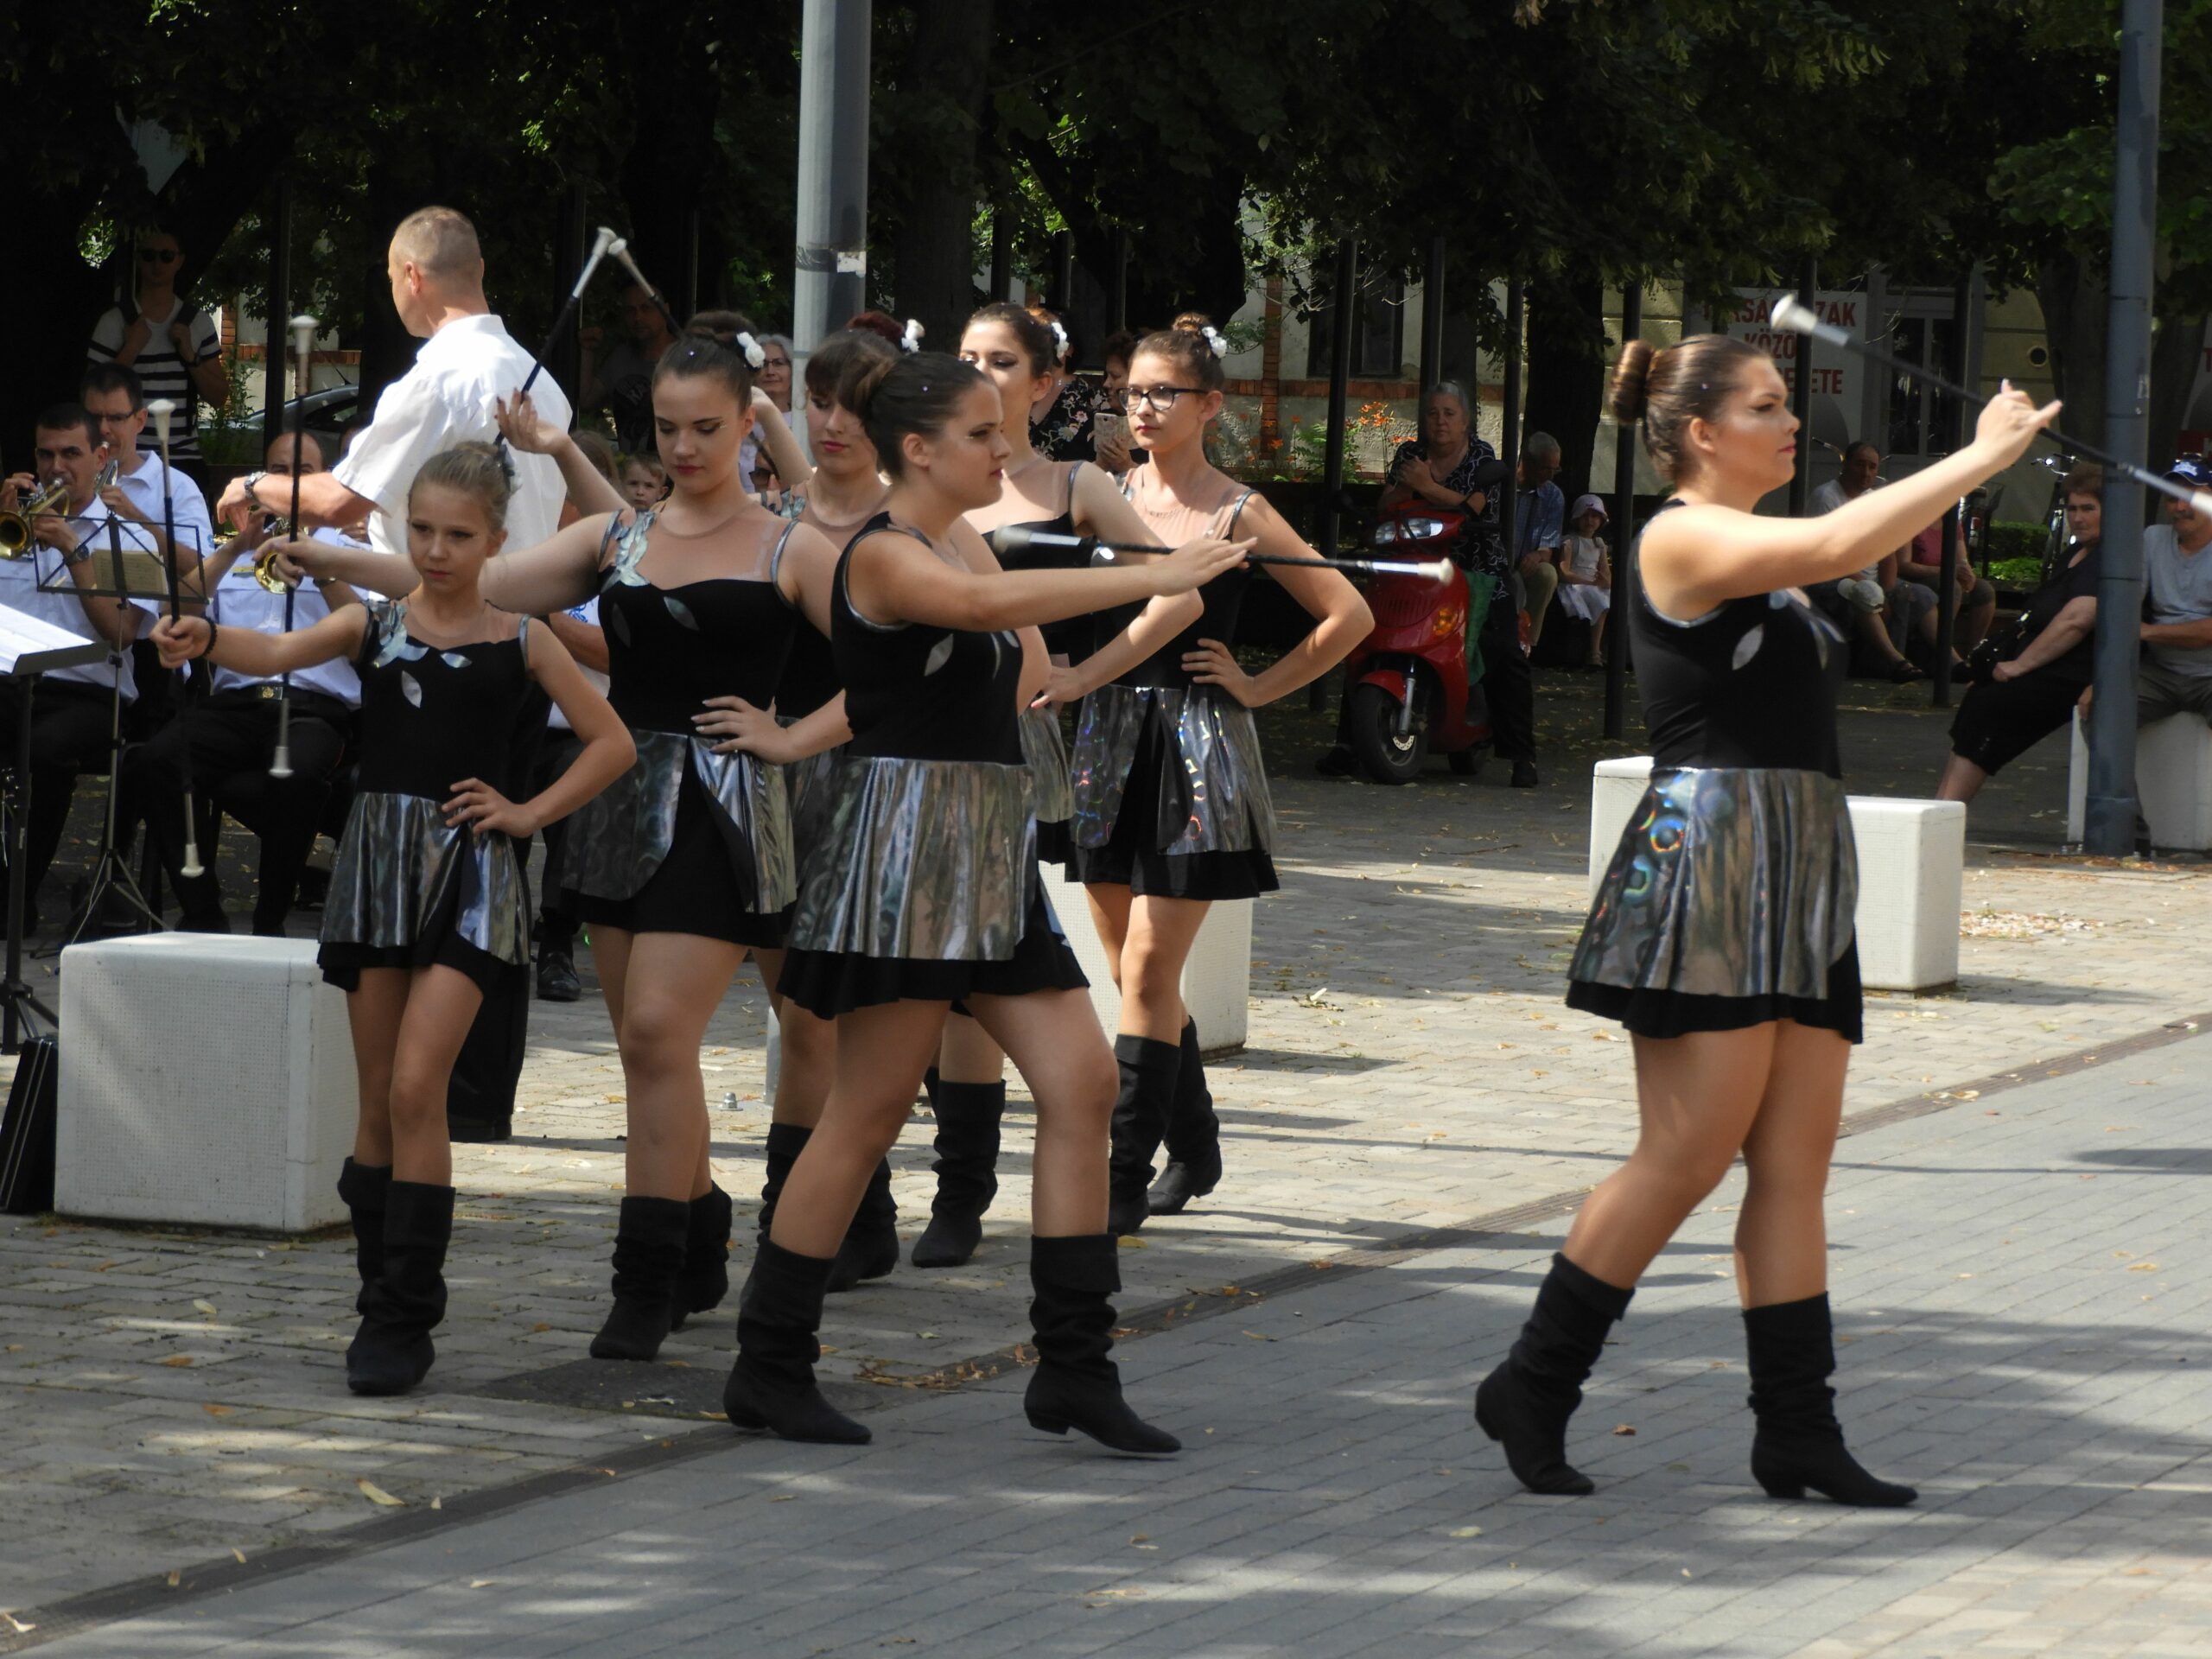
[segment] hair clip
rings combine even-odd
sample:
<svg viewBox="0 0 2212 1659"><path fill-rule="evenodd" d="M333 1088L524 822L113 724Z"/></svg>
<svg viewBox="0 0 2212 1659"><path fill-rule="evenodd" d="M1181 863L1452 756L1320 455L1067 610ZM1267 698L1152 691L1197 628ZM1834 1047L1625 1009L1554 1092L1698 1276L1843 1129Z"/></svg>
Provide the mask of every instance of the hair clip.
<svg viewBox="0 0 2212 1659"><path fill-rule="evenodd" d="M924 326L918 319L909 319L906 323L899 342L900 351L910 353L918 352L920 348L920 342L925 332Z"/></svg>
<svg viewBox="0 0 2212 1659"><path fill-rule="evenodd" d="M1049 320L1049 326L1056 341L1057 360L1065 361L1071 352L1071 343L1067 332L1060 321L1056 317Z"/></svg>
<svg viewBox="0 0 2212 1659"><path fill-rule="evenodd" d="M735 334L734 344L741 352L749 368L757 371L763 367L766 361L765 352L749 332L741 332Z"/></svg>
<svg viewBox="0 0 2212 1659"><path fill-rule="evenodd" d="M1217 359L1227 355L1228 341L1211 324L1202 326L1201 334Z"/></svg>

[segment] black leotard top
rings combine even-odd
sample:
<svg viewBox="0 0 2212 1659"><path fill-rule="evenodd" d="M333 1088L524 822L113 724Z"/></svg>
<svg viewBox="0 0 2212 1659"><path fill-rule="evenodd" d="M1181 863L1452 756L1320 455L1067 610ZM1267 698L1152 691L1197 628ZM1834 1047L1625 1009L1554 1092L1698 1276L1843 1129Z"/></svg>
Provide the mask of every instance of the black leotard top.
<svg viewBox="0 0 2212 1659"><path fill-rule="evenodd" d="M1022 650L1014 632L944 630L916 624L880 625L860 616L852 607L847 584L854 546L883 529L927 541L882 512L861 529L838 561L834 587L831 640L838 677L846 690L848 720L855 734L847 753L859 756L1023 765L1016 708ZM955 826L932 826L933 832L955 833Z"/></svg>
<svg viewBox="0 0 2212 1659"><path fill-rule="evenodd" d="M775 699L776 711L780 717L795 721L817 711L842 689L836 671L831 642L802 618L793 630Z"/></svg>
<svg viewBox="0 0 2212 1659"><path fill-rule="evenodd" d="M505 791L512 786L512 752L524 702L537 690L526 662L527 620L515 639L441 648L416 639L405 629L405 604L379 602L368 607L368 622L356 664L362 690L359 790L367 792L450 798L454 784L474 777Z"/></svg>
<svg viewBox="0 0 2212 1659"><path fill-rule="evenodd" d="M696 735L693 720L710 696L734 696L765 709L775 698L799 617L776 584L775 573L789 527L771 557L767 578L715 577L664 589L642 579L633 558L620 558L607 572L600 608L609 654L609 702L632 729Z"/></svg>
<svg viewBox="0 0 2212 1659"><path fill-rule="evenodd" d="M1699 619L1681 622L1658 613L1645 593L1635 550L1630 553L1632 651L1656 768L1707 767L1810 770L1840 779L1834 685L1824 665L1831 653L1846 648L1833 627L1793 590L1729 600Z"/></svg>
<svg viewBox="0 0 2212 1659"><path fill-rule="evenodd" d="M1078 660L1091 649L1095 626L1090 616L1079 616L1043 625L1041 630L1048 653ZM1001 564L1007 570L1086 569L1089 557L1071 549L1030 549L1001 557ZM1078 534L1071 509L1076 476L1084 463L1077 461L1071 467L1066 478L1066 499L1062 512L1054 518L1006 526L1072 537Z"/></svg>
<svg viewBox="0 0 2212 1659"><path fill-rule="evenodd" d="M1242 607L1255 570L1248 564L1219 575L1197 590L1205 607L1197 620L1148 658L1118 676L1116 683L1132 686L1186 687L1194 683L1182 664L1183 657L1202 639L1212 639L1233 649ZM1136 606L1096 613L1095 648L1102 648L1124 630L1143 607ZM1234 502L1223 535L1232 539L1244 505L1255 493L1248 490Z"/></svg>

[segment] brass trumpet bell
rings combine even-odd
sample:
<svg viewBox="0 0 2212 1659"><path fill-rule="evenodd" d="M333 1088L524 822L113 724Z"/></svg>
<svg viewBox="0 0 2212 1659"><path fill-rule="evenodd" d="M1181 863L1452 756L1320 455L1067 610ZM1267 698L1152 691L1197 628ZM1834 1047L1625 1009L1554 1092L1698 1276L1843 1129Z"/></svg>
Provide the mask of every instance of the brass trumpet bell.
<svg viewBox="0 0 2212 1659"><path fill-rule="evenodd" d="M0 511L0 558L20 559L27 556L32 543L32 522L35 518L67 506L69 491L67 480L56 480L21 502L16 509Z"/></svg>

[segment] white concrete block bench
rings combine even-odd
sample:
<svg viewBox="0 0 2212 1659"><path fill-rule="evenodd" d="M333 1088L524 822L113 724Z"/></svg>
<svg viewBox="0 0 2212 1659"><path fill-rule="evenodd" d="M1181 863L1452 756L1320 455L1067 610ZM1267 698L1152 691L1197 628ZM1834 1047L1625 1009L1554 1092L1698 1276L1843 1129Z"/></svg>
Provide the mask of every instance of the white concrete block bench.
<svg viewBox="0 0 2212 1659"><path fill-rule="evenodd" d="M1964 804L1909 798L1851 797L1847 798L1859 859L1859 896L1855 922L1862 982L1867 988L1916 991L1949 985L1957 980L1966 812ZM1600 760L1594 768L1588 871L1589 890L1592 899L1650 777L1649 756Z"/></svg>
<svg viewBox="0 0 2212 1659"><path fill-rule="evenodd" d="M61 957L55 1205L62 1213L105 1218L301 1232L345 1220L334 1185L353 1145L359 1088L343 994L321 981L313 941L168 932L73 945Z"/></svg>
<svg viewBox="0 0 2212 1659"><path fill-rule="evenodd" d="M2136 778L2139 807L2154 847L2168 850L2212 851L2212 727L2200 715L2184 712L2138 728ZM2077 709L2073 720L2069 776L2067 838L2070 843L2084 842L2089 757L2082 715Z"/></svg>

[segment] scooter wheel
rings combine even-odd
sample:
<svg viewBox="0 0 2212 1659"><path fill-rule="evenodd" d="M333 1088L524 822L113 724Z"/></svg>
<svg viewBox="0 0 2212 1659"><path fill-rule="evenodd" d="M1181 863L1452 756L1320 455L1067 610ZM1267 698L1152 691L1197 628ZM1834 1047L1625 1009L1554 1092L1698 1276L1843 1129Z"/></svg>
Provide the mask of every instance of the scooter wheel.
<svg viewBox="0 0 2212 1659"><path fill-rule="evenodd" d="M1347 739L1363 771L1376 782L1389 785L1403 785L1413 781L1421 772L1427 749L1425 722L1419 709L1409 730L1401 733L1399 727L1403 704L1379 684L1363 683L1352 688L1348 697L1345 723Z"/></svg>

